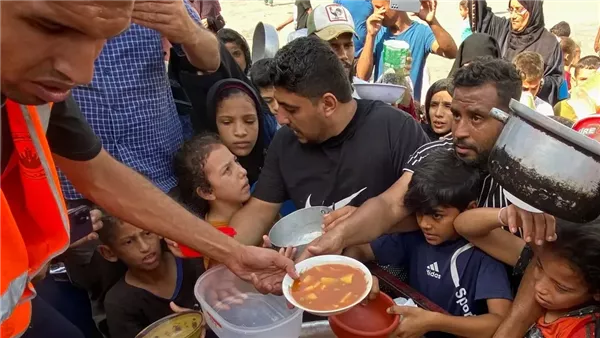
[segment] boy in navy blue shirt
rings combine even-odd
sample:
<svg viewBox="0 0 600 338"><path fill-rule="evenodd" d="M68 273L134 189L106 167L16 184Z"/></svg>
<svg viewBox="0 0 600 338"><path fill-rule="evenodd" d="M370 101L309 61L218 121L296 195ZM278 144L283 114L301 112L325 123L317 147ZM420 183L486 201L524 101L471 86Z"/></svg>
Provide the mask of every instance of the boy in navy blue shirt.
<svg viewBox="0 0 600 338"><path fill-rule="evenodd" d="M505 267L500 263L476 248L456 233L453 224L455 218L463 211L476 207L480 183L478 170L464 163L451 151L441 149L431 153L421 161L411 180L404 202L407 207L415 212L421 231L398 234L384 235L370 244L347 249L345 254L363 261L376 260L382 265L405 266L409 268L409 285L446 310L450 315L436 313L417 308L399 307L390 308L387 312L402 314L402 320L395 333L410 337L420 337L427 333L427 337L450 337L454 336L479 338L492 336L512 305L512 295Z"/></svg>

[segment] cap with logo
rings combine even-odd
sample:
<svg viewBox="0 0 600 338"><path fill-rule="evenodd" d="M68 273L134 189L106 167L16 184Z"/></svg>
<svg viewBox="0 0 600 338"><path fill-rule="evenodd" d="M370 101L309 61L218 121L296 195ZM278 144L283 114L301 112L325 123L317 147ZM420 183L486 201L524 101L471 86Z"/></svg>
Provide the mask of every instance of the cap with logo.
<svg viewBox="0 0 600 338"><path fill-rule="evenodd" d="M327 5L320 5L314 8L310 14L307 23L308 35L312 35L313 33L323 40L329 41L338 37L342 34L349 33L356 35L354 22L350 12L344 7L337 4L331 4Z"/></svg>

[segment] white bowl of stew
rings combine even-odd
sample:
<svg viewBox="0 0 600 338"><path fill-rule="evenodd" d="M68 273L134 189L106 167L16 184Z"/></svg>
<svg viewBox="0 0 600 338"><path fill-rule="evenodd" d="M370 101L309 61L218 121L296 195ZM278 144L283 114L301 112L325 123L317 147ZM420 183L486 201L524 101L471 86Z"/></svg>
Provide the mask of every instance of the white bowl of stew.
<svg viewBox="0 0 600 338"><path fill-rule="evenodd" d="M357 260L342 255L326 255L309 258L295 265L300 277L296 282L289 275L285 275L282 285L283 294L290 303L296 307L313 314L321 316L329 316L343 313L358 304L368 296L372 286L372 275L366 266Z"/></svg>

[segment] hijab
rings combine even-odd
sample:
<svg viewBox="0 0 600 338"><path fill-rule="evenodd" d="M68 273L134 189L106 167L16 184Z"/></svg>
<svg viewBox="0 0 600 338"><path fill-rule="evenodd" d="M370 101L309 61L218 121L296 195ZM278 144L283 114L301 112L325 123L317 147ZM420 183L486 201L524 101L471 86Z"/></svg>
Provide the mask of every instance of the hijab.
<svg viewBox="0 0 600 338"><path fill-rule="evenodd" d="M517 32L511 29L508 44L505 55L505 60L511 60L518 54L540 40L545 30L545 25L543 11L543 0L518 0L521 5L529 12L529 20L524 30L520 32ZM552 48L555 46L548 46L548 48ZM539 53L545 55L548 53Z"/></svg>
<svg viewBox="0 0 600 338"><path fill-rule="evenodd" d="M256 144L250 153L246 156L242 157L238 157L238 161L246 171L250 184L252 184L257 181L262 167L264 163L265 154L267 146L264 137L263 131L265 127L264 125L263 112L260 100L254 89L249 85L243 81L236 79L225 79L217 82L211 87L207 95L206 113L208 122L207 129L218 134L216 118L218 104L221 99L223 92L229 89L237 89L241 91L251 98L255 106L257 114L257 119L259 126L258 134Z"/></svg>
<svg viewBox="0 0 600 338"><path fill-rule="evenodd" d="M437 93L445 91L452 93L451 85L452 87L451 79L447 78L448 79L442 79L437 81L431 85L426 94L424 104L424 113L427 123L421 123L422 128L432 141L438 140L442 137L448 134L437 134L431 126L431 119L429 111L431 104L432 97Z"/></svg>
<svg viewBox="0 0 600 338"><path fill-rule="evenodd" d="M476 58L482 56L490 56L494 58L500 58L501 56L498 44L495 38L487 34L481 33L473 33L462 42L459 48L457 56L448 77L453 77L457 70L464 65L471 62Z"/></svg>

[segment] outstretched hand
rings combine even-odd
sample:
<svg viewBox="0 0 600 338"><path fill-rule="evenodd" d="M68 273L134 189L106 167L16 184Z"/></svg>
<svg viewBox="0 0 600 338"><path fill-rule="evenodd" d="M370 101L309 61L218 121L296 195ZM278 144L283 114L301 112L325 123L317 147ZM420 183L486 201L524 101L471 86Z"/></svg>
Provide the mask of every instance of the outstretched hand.
<svg viewBox="0 0 600 338"><path fill-rule="evenodd" d="M521 227L522 229L522 236L525 241L529 243L533 241L538 245L542 245L546 241L554 241L557 239L556 230L556 222L553 216L543 213L533 213L522 209L514 205L501 209L499 216L501 222L508 225L511 232L516 234Z"/></svg>

